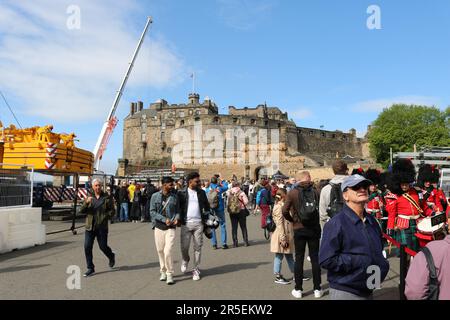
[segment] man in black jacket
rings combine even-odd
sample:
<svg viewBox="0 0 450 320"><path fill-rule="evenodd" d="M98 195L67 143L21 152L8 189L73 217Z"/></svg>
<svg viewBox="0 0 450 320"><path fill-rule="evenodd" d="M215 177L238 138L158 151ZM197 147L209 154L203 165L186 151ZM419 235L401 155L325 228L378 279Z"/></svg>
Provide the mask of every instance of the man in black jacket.
<svg viewBox="0 0 450 320"><path fill-rule="evenodd" d="M199 267L201 256L201 250L203 243L203 238L204 224L207 220L210 207L206 194L200 187L200 175L196 172L191 172L186 178L187 184L187 188L183 189L178 192L178 196L180 203L181 241L182 261L181 270L184 274L187 270L188 264L190 260L189 253L189 249L192 236L193 237L194 247L194 257L193 280L195 281L200 280L200 274Z"/></svg>

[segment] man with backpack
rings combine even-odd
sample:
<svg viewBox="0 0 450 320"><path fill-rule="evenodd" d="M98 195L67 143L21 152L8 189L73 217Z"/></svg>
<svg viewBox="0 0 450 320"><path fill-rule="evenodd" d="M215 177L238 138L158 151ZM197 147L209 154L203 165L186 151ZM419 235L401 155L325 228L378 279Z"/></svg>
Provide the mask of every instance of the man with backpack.
<svg viewBox="0 0 450 320"><path fill-rule="evenodd" d="M341 185L343 181L348 175L348 168L346 163L342 160L338 160L333 163L332 168L335 175L330 181L328 185L324 186L320 194L319 210L320 214L320 222L322 226L339 212L342 210L344 203L341 190Z"/></svg>
<svg viewBox="0 0 450 320"><path fill-rule="evenodd" d="M285 219L293 223L295 250L295 287L292 291L292 295L296 298L302 298L303 292L303 270L306 244L308 244L308 250L312 266L314 290L314 294L315 298L320 298L324 295L321 289L321 272L319 264L319 245L321 234L321 229L319 221L319 194L313 187L309 171L302 171L299 176L299 184L288 193L286 201L282 209L282 212Z"/></svg>
<svg viewBox="0 0 450 320"><path fill-rule="evenodd" d="M211 182L209 187L205 190L208 200L210 207L214 213L219 219L221 233L222 249L228 249L227 240L227 236L225 216L225 209L223 195L228 189L228 184L225 180L221 180L220 175L216 175L211 178ZM216 232L214 229L212 232L211 244L212 242L213 249L218 249L217 243Z"/></svg>
<svg viewBox="0 0 450 320"><path fill-rule="evenodd" d="M408 300L450 300L450 234L445 239L432 241L418 253L412 261L407 274L406 281L405 294Z"/></svg>

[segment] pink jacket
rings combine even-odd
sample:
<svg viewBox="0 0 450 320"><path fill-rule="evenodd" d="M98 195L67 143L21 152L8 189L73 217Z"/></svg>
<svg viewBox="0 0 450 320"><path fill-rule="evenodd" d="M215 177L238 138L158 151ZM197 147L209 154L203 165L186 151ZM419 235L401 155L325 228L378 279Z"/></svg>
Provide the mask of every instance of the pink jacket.
<svg viewBox="0 0 450 320"><path fill-rule="evenodd" d="M443 240L437 240L430 242L427 246L432 254L440 285L440 289L439 300L450 300L450 234ZM427 262L424 254L421 252L416 255L411 263L406 279L405 294L408 300L421 300L426 299L429 277L429 272L427 266Z"/></svg>
<svg viewBox="0 0 450 320"><path fill-rule="evenodd" d="M234 187L228 191L228 193L232 192L230 193L236 194L240 192L239 196L240 202L240 208L243 209L248 203L248 199L244 192L239 188L241 187ZM228 195L229 197L229 194Z"/></svg>

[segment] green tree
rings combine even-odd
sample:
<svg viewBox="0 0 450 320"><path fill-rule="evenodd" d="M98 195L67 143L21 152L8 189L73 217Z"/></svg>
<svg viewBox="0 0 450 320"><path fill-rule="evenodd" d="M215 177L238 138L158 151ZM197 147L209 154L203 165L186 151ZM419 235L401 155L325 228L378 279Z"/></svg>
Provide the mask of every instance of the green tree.
<svg viewBox="0 0 450 320"><path fill-rule="evenodd" d="M408 152L412 151L415 143L417 147L426 146L450 146L450 106L444 112L435 107L431 107L415 105L395 104L389 108L385 108L374 122L368 136L370 147L371 156L386 167L389 163L390 151L391 146L394 152Z"/></svg>

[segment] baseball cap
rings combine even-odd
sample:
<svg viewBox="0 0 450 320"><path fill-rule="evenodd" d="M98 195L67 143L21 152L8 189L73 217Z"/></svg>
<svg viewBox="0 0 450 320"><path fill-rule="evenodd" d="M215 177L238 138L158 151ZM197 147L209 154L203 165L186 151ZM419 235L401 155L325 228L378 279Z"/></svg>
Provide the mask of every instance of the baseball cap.
<svg viewBox="0 0 450 320"><path fill-rule="evenodd" d="M354 174L356 175L352 175L345 178L341 185L341 191L344 192L346 188L350 188L362 183L364 183L368 186L372 184L373 184L371 180L369 180L358 174Z"/></svg>

